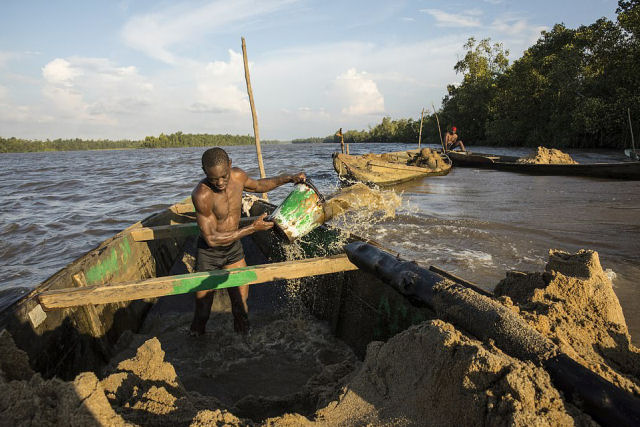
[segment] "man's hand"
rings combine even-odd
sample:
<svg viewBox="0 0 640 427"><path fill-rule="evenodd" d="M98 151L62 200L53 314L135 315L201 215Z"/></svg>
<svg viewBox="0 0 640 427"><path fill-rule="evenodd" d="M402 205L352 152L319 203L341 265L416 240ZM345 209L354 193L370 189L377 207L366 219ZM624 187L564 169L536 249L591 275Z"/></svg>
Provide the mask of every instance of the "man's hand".
<svg viewBox="0 0 640 427"><path fill-rule="evenodd" d="M265 221L264 218L265 218L267 214L263 213L257 220L252 223L252 227L253 227L255 231L262 231L271 229L274 225L274 223L270 221Z"/></svg>
<svg viewBox="0 0 640 427"><path fill-rule="evenodd" d="M291 182L295 183L293 184L304 183L306 180L306 174L302 172L300 172L300 173L292 175L291 176Z"/></svg>

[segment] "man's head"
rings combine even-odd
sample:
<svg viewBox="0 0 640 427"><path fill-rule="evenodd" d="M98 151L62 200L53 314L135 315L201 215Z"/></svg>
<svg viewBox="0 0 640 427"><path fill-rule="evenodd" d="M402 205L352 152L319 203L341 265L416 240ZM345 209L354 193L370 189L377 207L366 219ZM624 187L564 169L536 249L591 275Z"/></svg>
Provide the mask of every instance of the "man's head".
<svg viewBox="0 0 640 427"><path fill-rule="evenodd" d="M452 132L454 132L454 134L457 130L457 129L454 125L452 128Z"/></svg>
<svg viewBox="0 0 640 427"><path fill-rule="evenodd" d="M215 147L205 151L202 157L202 167L209 183L216 191L223 191L226 187L230 178L231 172L231 161L226 152L222 148Z"/></svg>

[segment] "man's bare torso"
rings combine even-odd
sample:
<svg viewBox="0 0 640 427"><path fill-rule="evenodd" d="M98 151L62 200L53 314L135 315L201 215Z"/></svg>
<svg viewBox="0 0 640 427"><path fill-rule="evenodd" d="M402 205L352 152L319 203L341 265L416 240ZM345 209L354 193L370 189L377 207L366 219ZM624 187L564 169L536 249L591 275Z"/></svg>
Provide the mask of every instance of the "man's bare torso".
<svg viewBox="0 0 640 427"><path fill-rule="evenodd" d="M196 187L194 191L194 197L204 199L212 198L212 209L217 221L216 231L220 232L233 231L238 229L241 212L242 196L246 175L240 168L232 168L231 172L231 176L225 189L221 191L215 191L206 179L201 180Z"/></svg>

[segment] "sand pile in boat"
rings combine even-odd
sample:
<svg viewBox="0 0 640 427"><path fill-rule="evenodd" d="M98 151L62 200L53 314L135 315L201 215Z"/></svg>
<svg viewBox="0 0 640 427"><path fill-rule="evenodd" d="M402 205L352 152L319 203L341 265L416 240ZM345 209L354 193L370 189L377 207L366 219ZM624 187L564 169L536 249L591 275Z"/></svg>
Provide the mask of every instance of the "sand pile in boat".
<svg viewBox="0 0 640 427"><path fill-rule="evenodd" d="M543 273L510 272L498 285L494 293L508 297L503 301L508 305L515 303L513 309L519 311L520 315L539 331L548 337L573 359L622 388L640 396L640 349L632 345L622 310L609 278L602 269L597 252L585 250L572 254L552 249L549 254L549 260Z"/></svg>
<svg viewBox="0 0 640 427"><path fill-rule="evenodd" d="M387 343L373 342L369 344L364 364L355 377L347 386L339 399L316 413L317 421L331 425L520 425L569 425L589 423L590 419L563 401L558 391L554 389L546 372L530 363L520 361L502 353L499 349L466 336L450 324L439 320L433 320L412 327L391 338Z"/></svg>
<svg viewBox="0 0 640 427"><path fill-rule="evenodd" d="M121 361L111 368L112 373L101 381L106 398L120 416L127 422L142 425L243 425L247 423L225 410L223 404L214 397L201 395L187 390L180 380L173 365L165 361L165 353L158 338L154 337L147 340L137 348L136 353L133 357Z"/></svg>
<svg viewBox="0 0 640 427"><path fill-rule="evenodd" d="M517 163L534 164L577 164L578 162L574 161L569 154L568 154L556 149L549 149L545 147L539 146L535 152L526 156L517 159Z"/></svg>
<svg viewBox="0 0 640 427"><path fill-rule="evenodd" d="M32 418L44 425L66 424L95 425L245 425L289 426L298 425L422 425L427 419L430 425L474 424L557 425L587 424L591 420L563 401L542 369L509 357L496 348L468 337L449 324L438 320L425 322L396 335L386 343L374 342L368 346L365 362L358 370L358 361L344 363L353 356L340 351L347 346L336 341L330 346L316 344L326 338L318 334L319 323L290 325L275 322L265 327L251 350L241 351L242 339L234 336L230 344L228 336L207 335L196 339L178 337L180 328L170 327L168 323L177 319L167 318L166 329L159 338L128 334L129 348L146 339L131 356L115 362L108 368L109 374L100 382L93 373L81 373L73 383L54 380L42 381L37 373L28 381L12 381L0 401L0 412L15 425L29 423ZM296 385L300 369L272 362L264 363L270 350L286 344L293 347L279 354L295 358L301 351L315 358L302 357L299 362L321 365L320 373L310 377L302 387ZM191 389L195 380L206 387L232 388L229 392L246 395L233 404ZM289 394L261 396L254 393L262 387L286 387L292 385L299 390ZM221 328L231 329L231 324L220 317ZM182 355L172 355L172 346L179 347ZM258 415L253 419L239 417L241 413ZM265 374L271 374L271 386L265 381ZM269 410L278 416L267 418ZM183 376L177 372L183 369L188 373ZM339 384L346 385L339 394Z"/></svg>
<svg viewBox="0 0 640 427"><path fill-rule="evenodd" d="M309 415L335 398L360 363L347 345L335 339L324 324L310 318L275 318L274 314L254 317L254 328L249 339L234 334L230 313L214 313L210 322L210 331L202 337L191 337L187 332L191 314L175 313L154 319L141 334L124 333L116 346L122 350L105 369L102 382L91 372L80 373L72 383L56 379L44 380L29 368L26 353L16 348L10 335L4 331L0 336L0 354L3 368L0 374L0 416L11 425L149 425L166 426L254 425L269 417L289 411ZM305 417L297 414L286 418Z"/></svg>
<svg viewBox="0 0 640 427"><path fill-rule="evenodd" d="M440 154L435 150L428 148L422 148L416 157L408 162L409 165L414 165L420 167L427 167L434 170L443 168L446 164Z"/></svg>
<svg viewBox="0 0 640 427"><path fill-rule="evenodd" d="M87 426L98 425L123 426L125 422L112 408L96 375L90 372L81 373L71 383L54 378L46 381L38 373L34 373L29 366L27 354L16 347L9 333L3 330L0 334L0 402L0 424L15 426L29 425L44 426L67 425Z"/></svg>

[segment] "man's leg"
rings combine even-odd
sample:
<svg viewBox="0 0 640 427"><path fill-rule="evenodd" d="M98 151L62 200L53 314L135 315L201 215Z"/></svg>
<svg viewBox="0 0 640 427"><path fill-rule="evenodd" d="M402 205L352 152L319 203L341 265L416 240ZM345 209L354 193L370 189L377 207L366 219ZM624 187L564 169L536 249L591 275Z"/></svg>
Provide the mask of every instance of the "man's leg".
<svg viewBox="0 0 640 427"><path fill-rule="evenodd" d="M208 290L195 292L195 304L194 317L190 329L193 334L201 335L205 333L205 327L210 315L214 295L213 294L214 291Z"/></svg>
<svg viewBox="0 0 640 427"><path fill-rule="evenodd" d="M247 334L249 331L249 325L247 301L249 293L249 285L245 285L237 287L227 288L231 303L233 317L234 319L234 329L236 333ZM223 266L223 269L229 269L242 267L246 267L247 265L244 258L234 263Z"/></svg>

